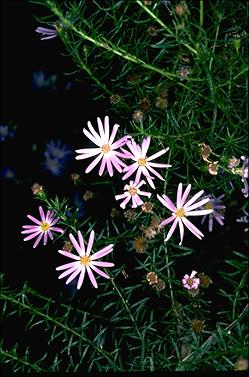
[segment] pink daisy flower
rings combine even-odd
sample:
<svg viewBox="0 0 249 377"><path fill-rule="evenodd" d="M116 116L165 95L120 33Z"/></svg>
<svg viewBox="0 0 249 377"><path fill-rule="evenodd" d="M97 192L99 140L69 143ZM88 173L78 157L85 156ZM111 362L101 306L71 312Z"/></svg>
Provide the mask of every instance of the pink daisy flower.
<svg viewBox="0 0 249 377"><path fill-rule="evenodd" d="M111 267L115 265L111 262L107 262L95 261L98 259L108 254L113 251L113 244L108 245L97 252L91 255L89 254L91 253L94 240L94 231L92 230L90 234L88 244L86 250L85 249L84 241L82 235L80 231L78 231L78 243L72 234L69 235L70 240L79 255L76 255L66 251L62 250L58 250L59 253L65 256L74 260L74 262L68 263L60 266L55 269L58 271L65 270L60 276L59 274L59 279L63 278L69 275L66 284L70 283L78 274L79 276L77 285L77 289L80 289L83 283L86 271L91 282L96 289L98 286L92 270L103 277L109 279L109 276L97 267Z"/></svg>
<svg viewBox="0 0 249 377"><path fill-rule="evenodd" d="M142 191L139 189L145 182L143 179L141 182L137 183L133 182L135 181L130 181L128 186L128 184L124 185L124 190L126 190L126 192L120 195L116 195L115 198L116 200L123 199L124 199L122 203L121 202L120 207L124 209L126 205L129 201L131 198L132 202L132 208L136 208L138 206L143 204L143 202L140 198L139 195L146 196L150 198L151 197L151 193L146 192Z"/></svg>
<svg viewBox="0 0 249 377"><path fill-rule="evenodd" d="M191 184L188 185L183 194L182 193L182 183L178 184L177 197L177 202L176 207L167 195L163 194L161 198L158 194L157 197L162 204L169 210L172 212L172 216L164 220L159 226L164 226L172 222L173 223L165 239L165 242L169 240L174 232L177 225L179 223L180 235L180 241L179 245L181 245L183 240L184 232L184 224L197 238L202 239L204 236L201 231L186 218L189 216L201 216L209 214L213 212L213 209L204 209L193 211L193 210L202 206L211 200L210 198L206 198L199 201L200 202L195 203L198 198L204 193L203 189L193 196L190 200L186 201L191 189Z"/></svg>
<svg viewBox="0 0 249 377"><path fill-rule="evenodd" d="M125 158L129 158L136 162L126 167L122 171L127 173L122 177L123 181L129 177L136 171L135 182L139 182L142 174L145 176L150 186L155 189L155 186L153 182L154 177L151 177L150 173L154 174L157 177L162 180L164 179L153 167L163 168L167 168L172 166L170 164L166 164L151 162L153 160L166 153L169 148L164 149L156 153L149 157L147 157L147 154L149 147L151 139L150 137L145 137L142 142L141 147L133 140L127 142L127 145L131 152L131 153L121 148L125 153Z"/></svg>
<svg viewBox="0 0 249 377"><path fill-rule="evenodd" d="M37 245L38 245L42 238L43 238L43 245L47 244L48 237L52 240L53 240L53 236L52 231L62 233L64 232L63 229L54 226L59 220L59 218L54 218L54 212L49 210L47 211L46 216L42 208L43 207L39 206L39 210L41 219L39 220L34 217L30 215L26 216L34 223L38 225L23 225L22 228L27 229L20 232L23 234L28 234L30 235L25 238L24 237L24 241L27 241L37 237L37 238L33 246L34 249Z"/></svg>
<svg viewBox="0 0 249 377"><path fill-rule="evenodd" d="M115 142L114 141L119 125L117 124L114 125L111 134L109 128L109 117L105 115L104 123L104 127L100 118L97 118L99 134L93 128L90 121L88 121L88 125L89 131L84 128L83 132L98 148L88 148L76 150L80 155L75 157L77 160L86 159L92 157L97 156L87 168L84 172L88 173L101 161L99 172L100 177L102 175L107 165L107 170L110 176L113 176L113 165L120 173L126 165L119 157L125 157L123 153L116 150L125 144L130 137L131 136L125 136Z"/></svg>
<svg viewBox="0 0 249 377"><path fill-rule="evenodd" d="M189 290L196 289L198 289L198 287L200 283L200 279L194 277L197 273L198 272L193 270L190 276L186 274L184 276L182 280L183 287Z"/></svg>

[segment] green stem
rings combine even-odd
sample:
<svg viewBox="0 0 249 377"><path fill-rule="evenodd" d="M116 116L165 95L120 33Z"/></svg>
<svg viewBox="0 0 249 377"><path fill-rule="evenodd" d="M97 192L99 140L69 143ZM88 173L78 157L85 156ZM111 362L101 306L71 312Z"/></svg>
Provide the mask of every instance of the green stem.
<svg viewBox="0 0 249 377"><path fill-rule="evenodd" d="M121 300L124 306L132 321L134 325L134 327L138 335L142 342L142 337L140 332L137 326L137 324L135 319L131 312L126 300L123 297L123 296L114 281L114 279L112 276L111 281L113 286Z"/></svg>
<svg viewBox="0 0 249 377"><path fill-rule="evenodd" d="M198 349L197 351L194 351L185 357L181 362L182 363L183 363L190 360L196 355L198 360L202 355L202 350L205 350L207 353L207 351L210 346L218 341L217 337L214 337L212 334ZM244 308L243 310L237 318L229 325L225 328L224 327L223 333L227 333L243 316L248 310L249 303Z"/></svg>
<svg viewBox="0 0 249 377"><path fill-rule="evenodd" d="M82 31L77 29L72 23L69 19L65 18L58 8L49 0L47 0L47 4L50 8L52 12L56 15L65 26L85 40L89 41L98 47L103 48L112 53L121 57L126 60L139 65L147 69L155 72L159 74L172 80L179 77L177 74L173 74L145 62L141 59L114 45L108 44L107 40L103 39L102 40L98 40L88 35ZM189 46L184 44L188 48L193 52L197 54L196 50ZM198 79L191 79L191 81L201 81Z"/></svg>
<svg viewBox="0 0 249 377"><path fill-rule="evenodd" d="M166 265L167 275L169 287L170 296L171 300L172 308L174 312L176 311L175 308L175 301L174 296L173 289L171 281L171 275L170 271L169 262L168 249L166 245L165 247L165 255ZM178 319L178 316L177 317Z"/></svg>
<svg viewBox="0 0 249 377"><path fill-rule="evenodd" d="M155 14L146 6L139 0L136 0L136 3L145 11L162 27L171 35L174 36L174 34Z"/></svg>
<svg viewBox="0 0 249 377"><path fill-rule="evenodd" d="M40 368L40 367L35 364L32 364L23 359L18 357L14 354L10 353L12 352L4 351L1 347L0 352L1 350L2 360L5 357L21 364L25 365L25 367L28 367L34 371L38 373L44 372L46 371ZM27 373L27 370L26 371Z"/></svg>
<svg viewBox="0 0 249 377"><path fill-rule="evenodd" d="M211 69L213 61L213 57L215 50L218 37L220 27L220 23L219 23L216 29L216 31L214 43L212 47L212 54L210 60L209 67L210 72L211 70Z"/></svg>
<svg viewBox="0 0 249 377"><path fill-rule="evenodd" d="M147 7L139 0L136 0L136 3L145 11L152 17L154 21L155 21L172 36L176 38L174 34L159 18ZM189 45L185 43L182 43L183 47L184 45L185 47L196 55L198 55L197 51L192 47Z"/></svg>
<svg viewBox="0 0 249 377"><path fill-rule="evenodd" d="M200 0L200 28L203 28L204 14L204 1L202 0Z"/></svg>
<svg viewBox="0 0 249 377"><path fill-rule="evenodd" d="M1 294L0 299L7 302L8 301L22 308L22 309L32 313L42 318L53 323L59 327L63 328L63 330L72 334L91 346L100 354L105 358L108 360L108 361L112 366L114 370L118 370L117 366L115 364L110 358L109 354L101 348L97 347L95 343L93 342L88 338L82 335L78 332L74 330L70 327L66 325L55 319L47 314L45 314L39 310L24 303L17 300L11 296L3 294Z"/></svg>

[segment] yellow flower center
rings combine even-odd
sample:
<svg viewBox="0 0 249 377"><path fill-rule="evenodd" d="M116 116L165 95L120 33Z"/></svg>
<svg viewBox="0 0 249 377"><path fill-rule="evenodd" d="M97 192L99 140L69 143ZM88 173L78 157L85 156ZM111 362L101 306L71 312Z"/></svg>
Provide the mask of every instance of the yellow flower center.
<svg viewBox="0 0 249 377"><path fill-rule="evenodd" d="M180 217L180 218L185 216L185 212L183 208L180 208L175 211L175 215L178 217Z"/></svg>
<svg viewBox="0 0 249 377"><path fill-rule="evenodd" d="M193 284L193 279L192 278L188 278L186 282L189 287L191 287Z"/></svg>
<svg viewBox="0 0 249 377"><path fill-rule="evenodd" d="M206 209L213 209L214 207L212 203L210 202L209 202L205 204L204 207Z"/></svg>
<svg viewBox="0 0 249 377"><path fill-rule="evenodd" d="M90 263L90 257L88 256L83 256L80 261L80 264L82 264L86 266Z"/></svg>
<svg viewBox="0 0 249 377"><path fill-rule="evenodd" d="M104 144L101 149L102 153L106 154L106 153L110 152L111 149L109 145L108 144Z"/></svg>
<svg viewBox="0 0 249 377"><path fill-rule="evenodd" d="M44 222L42 222L40 226L41 230L43 231L47 231L50 227L50 225L48 223Z"/></svg>
<svg viewBox="0 0 249 377"><path fill-rule="evenodd" d="M138 165L141 166L145 166L147 162L146 159L142 158L141 157L138 161Z"/></svg>
<svg viewBox="0 0 249 377"><path fill-rule="evenodd" d="M133 196L137 194L137 189L133 187L132 187L127 191L129 192L131 196Z"/></svg>

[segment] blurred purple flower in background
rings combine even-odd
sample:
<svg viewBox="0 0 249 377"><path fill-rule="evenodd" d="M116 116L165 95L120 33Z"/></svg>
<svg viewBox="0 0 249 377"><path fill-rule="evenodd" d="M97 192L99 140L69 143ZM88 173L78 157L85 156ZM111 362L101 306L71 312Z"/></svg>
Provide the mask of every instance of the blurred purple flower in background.
<svg viewBox="0 0 249 377"><path fill-rule="evenodd" d="M13 138L15 135L15 130L16 126L14 126L6 124L7 125L0 125L0 142L2 142L10 138Z"/></svg>
<svg viewBox="0 0 249 377"><path fill-rule="evenodd" d="M246 199L249 195L249 188L247 180L249 176L249 158L245 156L241 156L241 159L243 163L241 170L241 175L242 179L241 179L244 184L244 188L241 190L245 198L246 196Z"/></svg>
<svg viewBox="0 0 249 377"><path fill-rule="evenodd" d="M50 75L49 74L45 72L40 70L41 71L33 72L32 85L32 89L35 90L46 89L50 89L55 90L56 88L57 75L56 74Z"/></svg>
<svg viewBox="0 0 249 377"><path fill-rule="evenodd" d="M41 163L45 170L49 171L51 173L55 176L60 176L66 168L69 161L72 156L73 152L67 144L65 144L60 140L51 140L46 144L46 148L44 153L45 159L45 161Z"/></svg>
<svg viewBox="0 0 249 377"><path fill-rule="evenodd" d="M47 211L46 216L42 208L43 207L39 206L39 210L41 219L39 220L30 215L26 216L34 223L38 225L23 225L22 228L26 229L21 232L23 234L28 234L30 235L25 238L24 237L24 241L27 241L32 239L36 237L37 238L33 246L34 249L37 245L38 245L42 238L43 238L43 245L47 245L48 236L52 241L53 239L53 235L51 231L62 233L64 232L61 228L55 227L53 226L61 219L57 218L54 218L54 212L49 210Z"/></svg>
<svg viewBox="0 0 249 377"><path fill-rule="evenodd" d="M204 196L204 198L208 198L211 200L201 208L206 209L213 209L213 212L207 215L204 215L201 221L202 225L207 218L208 218L208 226L209 232L212 232L213 228L213 220L215 219L220 225L224 225L224 221L223 223L224 218L223 214L226 207L225 205L220 204L221 200L226 196L223 194L216 198L216 197L212 195L208 195Z"/></svg>
<svg viewBox="0 0 249 377"><path fill-rule="evenodd" d="M43 27L37 27L35 31L38 33L42 34L41 40L45 40L50 39L57 37L58 34L56 29L51 29Z"/></svg>

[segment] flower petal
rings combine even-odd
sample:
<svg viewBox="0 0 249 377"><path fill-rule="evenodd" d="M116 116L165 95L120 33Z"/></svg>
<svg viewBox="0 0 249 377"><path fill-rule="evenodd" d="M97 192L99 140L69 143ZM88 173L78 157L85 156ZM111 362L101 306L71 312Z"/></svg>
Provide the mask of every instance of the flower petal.
<svg viewBox="0 0 249 377"><path fill-rule="evenodd" d="M40 230L36 232L23 239L23 241L27 241L34 238L40 234L41 233L42 235L42 231Z"/></svg>
<svg viewBox="0 0 249 377"><path fill-rule="evenodd" d="M154 160L155 159L164 154L168 151L169 148L165 149L164 149L154 154L146 159L148 161Z"/></svg>
<svg viewBox="0 0 249 377"><path fill-rule="evenodd" d="M141 148L142 150L142 154L143 158L145 158L151 141L151 138L149 137L145 137L142 142Z"/></svg>
<svg viewBox="0 0 249 377"><path fill-rule="evenodd" d="M114 263L108 262L95 261L91 261L91 266L94 265L94 266L107 267L113 267L114 265Z"/></svg>
<svg viewBox="0 0 249 377"><path fill-rule="evenodd" d="M82 250L80 246L72 234L69 234L69 237L71 242L76 250L81 257L82 254Z"/></svg>
<svg viewBox="0 0 249 377"><path fill-rule="evenodd" d="M200 191L192 197L189 201L184 204L184 208L186 209L192 205L190 204L192 204L202 195L204 191L202 190ZM205 198L204 200L206 200Z"/></svg>
<svg viewBox="0 0 249 377"><path fill-rule="evenodd" d="M90 233L89 239L86 252L86 256L89 256L90 252L91 252L94 240L94 237L95 233L93 229Z"/></svg>
<svg viewBox="0 0 249 377"><path fill-rule="evenodd" d="M186 213L186 216L198 216L202 215L201 216L209 214L213 212L213 209L209 209L205 210L199 210L193 211L187 212L189 211L184 212Z"/></svg>
<svg viewBox="0 0 249 377"><path fill-rule="evenodd" d="M176 217L173 215L168 218L164 220L160 223L160 226L164 226L173 221Z"/></svg>
<svg viewBox="0 0 249 377"><path fill-rule="evenodd" d="M73 266L77 264L77 262L71 262L60 266L55 269L58 271L68 269Z"/></svg>
<svg viewBox="0 0 249 377"><path fill-rule="evenodd" d="M188 207L185 203L184 207L185 211L190 211L196 208L200 207L210 201L208 200L210 199L206 198L198 202L189 206Z"/></svg>
<svg viewBox="0 0 249 377"><path fill-rule="evenodd" d="M194 225L185 217L182 217L182 220L184 224L196 237L200 239L204 236L200 230Z"/></svg>
<svg viewBox="0 0 249 377"><path fill-rule="evenodd" d="M95 272L101 276L106 278L108 279L110 278L107 274L96 267L97 266L92 265L90 268L94 270Z"/></svg>
<svg viewBox="0 0 249 377"><path fill-rule="evenodd" d="M82 268L82 266L81 266L77 268L69 277L66 282L66 284L68 284L81 272Z"/></svg>
<svg viewBox="0 0 249 377"><path fill-rule="evenodd" d="M185 190L183 194L182 198L179 204L179 208L181 208L185 202L185 201L187 198L190 192L191 188L191 184L189 184Z"/></svg>
<svg viewBox="0 0 249 377"><path fill-rule="evenodd" d="M95 278L92 272L90 267L88 266L86 266L87 271L89 278L91 282L95 288L98 288L98 286Z"/></svg>
<svg viewBox="0 0 249 377"><path fill-rule="evenodd" d="M182 245L182 243L184 235L184 227L182 222L180 218L179 221L179 223L178 221L180 232L180 241L179 245Z"/></svg>
<svg viewBox="0 0 249 377"><path fill-rule="evenodd" d="M83 282L85 275L86 269L84 265L82 265L82 269L79 277L77 285L77 289L80 289L83 283Z"/></svg>
<svg viewBox="0 0 249 377"><path fill-rule="evenodd" d="M169 197L164 194L163 195L162 197L157 194L157 197L160 202L168 209L172 212L175 212L176 210L176 208L172 201L171 201Z"/></svg>
<svg viewBox="0 0 249 377"><path fill-rule="evenodd" d="M78 238L81 251L80 257L81 256L85 255L85 249L84 240L81 232L79 230L78 233Z"/></svg>
<svg viewBox="0 0 249 377"><path fill-rule="evenodd" d="M37 238L33 246L33 248L36 248L39 243L41 240L44 234L45 233L41 233Z"/></svg>
<svg viewBox="0 0 249 377"><path fill-rule="evenodd" d="M79 266L75 261L74 264L71 268L69 268L57 277L59 278L57 279L61 279L68 275L69 275L75 271L79 268Z"/></svg>
<svg viewBox="0 0 249 377"><path fill-rule="evenodd" d="M76 255L63 250L58 250L59 253L72 259L79 261L80 259L80 257Z"/></svg>
<svg viewBox="0 0 249 377"><path fill-rule="evenodd" d="M178 218L175 218L175 219L165 239L165 242L167 242L171 237L173 233L174 232L178 222Z"/></svg>
<svg viewBox="0 0 249 377"><path fill-rule="evenodd" d="M103 156L102 152L101 154L98 155L90 164L87 168L86 167L85 173L88 173L96 166Z"/></svg>
<svg viewBox="0 0 249 377"><path fill-rule="evenodd" d="M39 225L41 225L41 221L37 219L30 215L27 215L27 217L35 223Z"/></svg>
<svg viewBox="0 0 249 377"><path fill-rule="evenodd" d="M115 245L111 244L101 249L97 252L95 253L91 256L91 260L95 260L100 258L108 254L113 251L113 246Z"/></svg>
<svg viewBox="0 0 249 377"><path fill-rule="evenodd" d="M178 209L181 208L182 192L182 183L179 183L177 191L177 207Z"/></svg>
<svg viewBox="0 0 249 377"><path fill-rule="evenodd" d="M40 216L43 222L47 221L46 220L46 218L42 207L40 205L39 208Z"/></svg>

